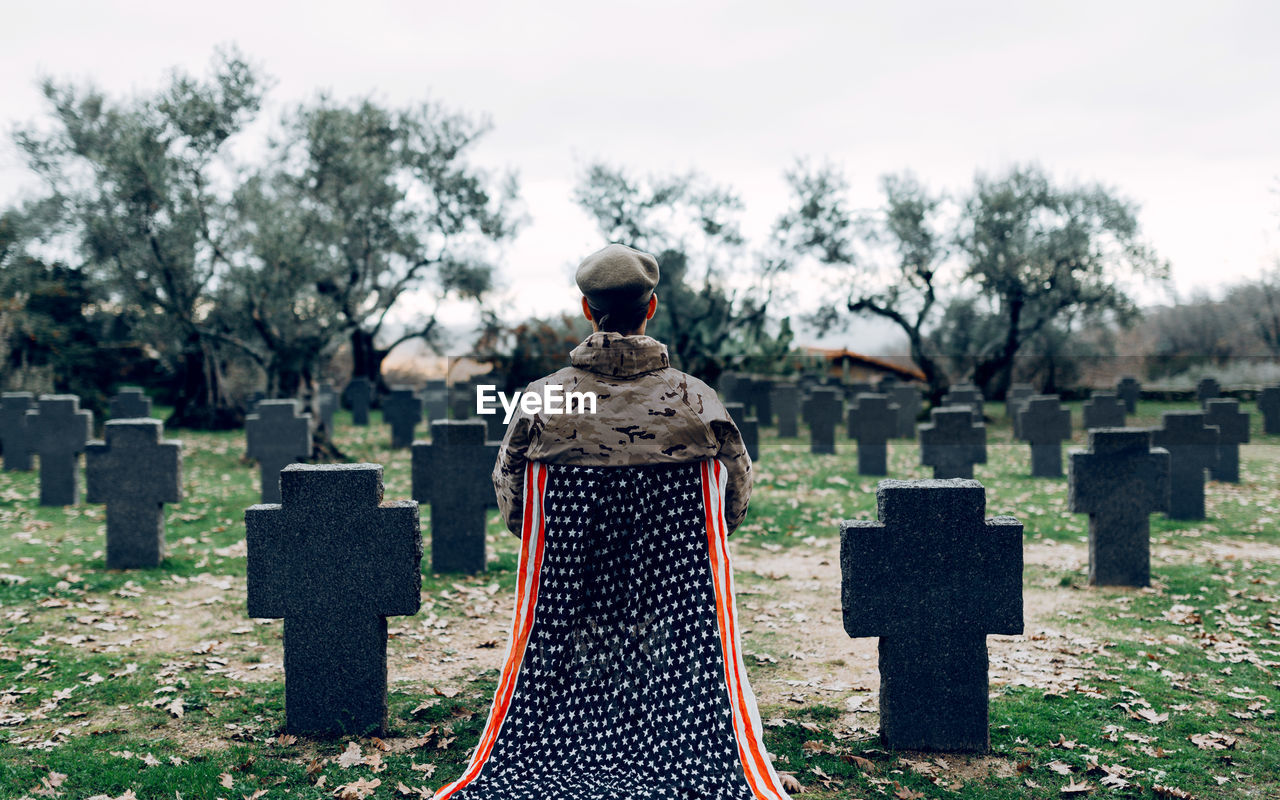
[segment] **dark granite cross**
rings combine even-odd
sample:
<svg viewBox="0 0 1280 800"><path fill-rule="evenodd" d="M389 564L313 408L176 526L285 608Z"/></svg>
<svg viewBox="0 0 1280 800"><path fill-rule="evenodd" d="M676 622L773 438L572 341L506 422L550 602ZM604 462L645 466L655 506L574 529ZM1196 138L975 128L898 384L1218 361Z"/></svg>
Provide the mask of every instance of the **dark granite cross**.
<svg viewBox="0 0 1280 800"><path fill-rule="evenodd" d="M858 395L863 394L872 394L876 393L875 388L871 382L867 381L856 381L844 385L843 388L845 403L850 404L855 402Z"/></svg>
<svg viewBox="0 0 1280 800"><path fill-rule="evenodd" d="M1218 428L1206 425L1203 411L1167 411L1162 414L1162 428L1152 430L1152 443L1170 452L1170 469L1168 517L1174 519L1203 519L1205 515L1204 488L1206 470L1216 465L1218 453Z"/></svg>
<svg viewBox="0 0 1280 800"><path fill-rule="evenodd" d="M436 380L428 380L422 393L425 409L427 425L434 421L448 418L448 387L444 380Z"/></svg>
<svg viewBox="0 0 1280 800"><path fill-rule="evenodd" d="M36 409L27 412L29 433L40 463L40 504L47 506L75 505L79 500L78 457L89 440L93 425L92 411L79 409L79 397L72 395L41 395Z"/></svg>
<svg viewBox="0 0 1280 800"><path fill-rule="evenodd" d="M32 468L31 455L35 446L32 440L28 412L36 408L36 404L33 394L29 392L5 392L0 398L0 446L3 450L3 471L26 471Z"/></svg>
<svg viewBox="0 0 1280 800"><path fill-rule="evenodd" d="M898 406L890 402L889 397L883 394L864 394L857 395L848 415L848 436L857 440L858 473L864 475L887 475L887 441L895 435L899 422Z"/></svg>
<svg viewBox="0 0 1280 800"><path fill-rule="evenodd" d="M391 445L393 449L407 448L412 444L416 425L422 420L423 412L422 400L411 386L393 386L382 402L383 421L391 426Z"/></svg>
<svg viewBox="0 0 1280 800"><path fill-rule="evenodd" d="M1151 447L1151 433L1148 429L1096 428L1089 430L1089 451L1071 451L1068 465L1068 500L1070 512L1089 514L1089 584L1108 586L1147 586L1150 582L1150 551L1149 514L1166 509L1169 493L1170 456L1167 450Z"/></svg>
<svg viewBox="0 0 1280 800"><path fill-rule="evenodd" d="M750 393L750 408L754 410L754 417L757 421L759 426L768 427L773 427L772 390L774 385L773 381L768 379L756 379L751 382Z"/></svg>
<svg viewBox="0 0 1280 800"><path fill-rule="evenodd" d="M1013 384L1007 392L1005 403L1006 416L1010 421L1015 438L1021 438L1018 429L1018 415L1025 409L1027 401L1036 394L1034 387L1029 384Z"/></svg>
<svg viewBox="0 0 1280 800"><path fill-rule="evenodd" d="M981 390L973 384L960 384L951 387L949 391L942 398L943 407L960 406L969 406L973 411L975 423L982 423L984 419L984 400Z"/></svg>
<svg viewBox="0 0 1280 800"><path fill-rule="evenodd" d="M86 495L88 502L106 504L106 566L110 569L128 569L158 566L164 560L165 546L164 503L181 503L181 441L161 441L163 427L160 420L135 418L127 418L104 423L104 441L91 441L86 448Z"/></svg>
<svg viewBox="0 0 1280 800"><path fill-rule="evenodd" d="M1263 416L1263 430L1266 435L1280 435L1280 386L1264 387L1257 396L1257 405L1260 412Z"/></svg>
<svg viewBox="0 0 1280 800"><path fill-rule="evenodd" d="M1023 633L1022 575L1024 526L1013 517L985 518L985 489L973 480L880 481L877 493L879 521L845 521L841 523L842 610L845 630L850 637L879 637L881 739L887 747L897 750L952 751L984 751L989 748L987 635Z"/></svg>
<svg viewBox="0 0 1280 800"><path fill-rule="evenodd" d="M1141 388L1140 382L1134 376L1124 376L1117 383L1116 392L1123 401L1127 414L1131 414L1136 413L1137 404L1139 399Z"/></svg>
<svg viewBox="0 0 1280 800"><path fill-rule="evenodd" d="M921 391L918 386L906 384L899 384L892 387L889 392L890 400L899 407L898 425L896 436L900 438L915 439L917 421L922 405Z"/></svg>
<svg viewBox="0 0 1280 800"><path fill-rule="evenodd" d="M264 503L280 502L280 496L279 472L288 464L310 457L312 446L309 414L299 414L299 403L295 400L264 400L259 402L257 412L246 418L247 456L260 462L261 496Z"/></svg>
<svg viewBox="0 0 1280 800"><path fill-rule="evenodd" d="M744 445L752 462L759 461L759 432L760 424L755 417L748 417L746 407L740 403L726 403L725 407L738 429L743 439Z"/></svg>
<svg viewBox="0 0 1280 800"><path fill-rule="evenodd" d="M1218 398L1208 400L1205 404L1205 424L1218 428L1218 456L1216 462L1210 468L1210 473L1213 479L1224 482L1239 483L1239 445L1249 442L1249 414L1239 409L1239 401L1235 399Z"/></svg>
<svg viewBox="0 0 1280 800"><path fill-rule="evenodd" d="M1062 409L1058 395L1036 395L1029 399L1019 416L1018 428L1022 438L1029 443L1031 452L1031 476L1036 477L1062 477L1061 442L1071 438L1072 432L1070 409Z"/></svg>
<svg viewBox="0 0 1280 800"><path fill-rule="evenodd" d="M828 387L820 387L814 389L803 405L803 415L810 428L811 454L832 454L836 453L835 442L835 431L842 415L843 405L843 398L839 389Z"/></svg>
<svg viewBox="0 0 1280 800"><path fill-rule="evenodd" d="M966 406L935 408L931 410L931 422L918 426L921 465L933 467L934 479L953 478L973 478L973 464L980 463L985 464L987 460L986 445L986 429L984 424L975 424L973 410Z"/></svg>
<svg viewBox="0 0 1280 800"><path fill-rule="evenodd" d="M799 387L792 383L779 383L774 386L771 395L771 407L776 414L778 434L779 438L793 438L798 436L798 419L800 399Z"/></svg>
<svg viewBox="0 0 1280 800"><path fill-rule="evenodd" d="M109 406L110 419L148 418L151 414L152 403L150 398L146 396L140 387L131 387L127 386L120 388L110 401Z"/></svg>
<svg viewBox="0 0 1280 800"><path fill-rule="evenodd" d="M497 458L498 443L486 443L486 424L481 421L438 420L431 423L432 442L414 442L412 448L412 496L416 501L430 505L432 572L480 572L486 569L486 510L497 506L491 474Z"/></svg>
<svg viewBox="0 0 1280 800"><path fill-rule="evenodd" d="M1221 387L1218 381L1211 377L1205 377L1198 382L1196 389L1196 396L1202 407L1208 400L1218 398L1221 393Z"/></svg>
<svg viewBox="0 0 1280 800"><path fill-rule="evenodd" d="M347 384L342 398L352 411L352 425L367 426L369 422L369 413L373 398L374 387L368 379L363 377L355 377Z"/></svg>
<svg viewBox="0 0 1280 800"><path fill-rule="evenodd" d="M420 607L422 542L417 503L410 501L383 502L382 466L375 464L293 465L281 470L282 504L253 505L245 511L247 555L247 613L252 618L284 618L286 731L304 735L377 735L385 729L387 713L386 616L415 614Z"/></svg>
<svg viewBox="0 0 1280 800"><path fill-rule="evenodd" d="M1084 402L1082 406L1083 427L1087 430L1098 428L1121 428L1125 427L1126 407L1124 402L1115 392L1094 391L1089 399Z"/></svg>
<svg viewBox="0 0 1280 800"><path fill-rule="evenodd" d="M316 415L319 426L331 437L335 434L334 418L339 402L338 396L332 384L327 382L322 382L318 386L313 397L312 408L312 413Z"/></svg>

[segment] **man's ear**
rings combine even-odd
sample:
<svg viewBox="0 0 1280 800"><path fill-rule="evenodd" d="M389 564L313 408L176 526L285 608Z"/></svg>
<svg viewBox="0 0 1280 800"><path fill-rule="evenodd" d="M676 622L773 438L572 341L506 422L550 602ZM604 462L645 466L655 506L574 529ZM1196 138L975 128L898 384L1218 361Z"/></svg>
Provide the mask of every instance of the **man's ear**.
<svg viewBox="0 0 1280 800"><path fill-rule="evenodd" d="M584 296L581 301L581 304L584 317L589 321L594 321L588 304L587 298Z"/></svg>
<svg viewBox="0 0 1280 800"><path fill-rule="evenodd" d="M650 320L655 316L657 305L657 298L656 293L651 295L645 319Z"/></svg>

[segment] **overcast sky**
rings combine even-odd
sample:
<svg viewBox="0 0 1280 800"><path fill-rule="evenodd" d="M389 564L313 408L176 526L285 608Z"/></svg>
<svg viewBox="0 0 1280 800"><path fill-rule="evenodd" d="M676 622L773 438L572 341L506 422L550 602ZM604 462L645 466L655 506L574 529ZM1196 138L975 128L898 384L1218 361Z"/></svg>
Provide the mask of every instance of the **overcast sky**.
<svg viewBox="0 0 1280 800"><path fill-rule="evenodd" d="M1170 262L1179 293L1254 274L1275 262L1280 245L1280 2L853 3L667 2L350 3L346 4L53 2L7 4L0 13L0 121L6 128L43 113L35 82L40 74L94 82L111 93L153 89L173 65L203 73L216 46L233 42L278 81L270 97L276 110L328 88L338 97L370 95L395 105L429 97L491 118L495 127L476 154L482 164L517 169L531 223L508 251L503 276L513 310L530 312L572 307L571 265L603 242L570 200L571 186L585 164L598 158L645 173L695 168L739 190L747 204L747 233L761 235L786 200L780 172L798 157L830 160L846 169L857 204L875 203L877 175L908 168L937 189L964 190L976 171L999 171L1015 163L1036 159L1063 181L1101 181L1139 204L1146 236ZM0 202L13 199L26 179L7 143L0 153Z"/></svg>

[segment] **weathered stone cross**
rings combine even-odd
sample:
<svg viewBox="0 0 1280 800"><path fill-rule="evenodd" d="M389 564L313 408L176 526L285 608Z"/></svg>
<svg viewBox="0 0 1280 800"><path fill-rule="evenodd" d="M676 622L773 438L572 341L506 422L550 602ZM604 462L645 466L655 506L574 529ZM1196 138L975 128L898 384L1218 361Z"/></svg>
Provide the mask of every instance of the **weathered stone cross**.
<svg viewBox="0 0 1280 800"><path fill-rule="evenodd" d="M27 413L36 407L34 396L29 392L5 392L0 398L0 445L3 449L3 471L26 471L32 469L31 456L35 444L31 441L31 430Z"/></svg>
<svg viewBox="0 0 1280 800"><path fill-rule="evenodd" d="M842 610L845 630L850 637L879 637L881 739L891 749L939 751L984 751L989 748L987 635L1023 633L1022 575L1023 525L1013 517L985 518L985 489L973 480L884 481L877 487L879 521L845 521L841 523Z"/></svg>
<svg viewBox="0 0 1280 800"><path fill-rule="evenodd" d="M486 568L486 510L497 506L491 475L496 461L498 444L486 442L486 424L478 420L438 420L431 423L432 442L413 442L412 451L412 496L417 502L430 504L432 571L480 573Z"/></svg>
<svg viewBox="0 0 1280 800"><path fill-rule="evenodd" d="M251 618L284 618L284 649L286 728L293 735L365 735L382 733L387 718L386 616L415 614L420 606L422 544L417 503L410 501L383 502L382 466L375 464L293 465L281 471L282 504L253 505L245 511L247 554L247 612Z"/></svg>
<svg viewBox="0 0 1280 800"><path fill-rule="evenodd" d="M1162 428L1152 430L1152 443L1167 450L1170 455L1169 497L1167 515L1173 519L1203 519L1205 515L1204 488L1206 470L1215 465L1218 457L1218 428L1205 425L1204 413L1196 411L1167 411L1162 414Z"/></svg>
<svg viewBox="0 0 1280 800"><path fill-rule="evenodd" d="M361 377L356 377L349 382L344 391L344 399L351 409L353 425L364 426L369 425L369 412L373 397L373 386L367 378Z"/></svg>
<svg viewBox="0 0 1280 800"><path fill-rule="evenodd" d="M1218 427L1218 456L1215 464L1210 467L1210 475L1217 481L1236 483L1240 482L1239 467L1239 444L1249 443L1249 413L1240 410L1238 400L1225 398L1209 399L1204 405L1206 425Z"/></svg>
<svg viewBox="0 0 1280 800"><path fill-rule="evenodd" d="M842 414L843 400L841 392L834 388L819 387L814 389L803 405L803 415L810 428L811 454L835 454L835 430Z"/></svg>
<svg viewBox="0 0 1280 800"><path fill-rule="evenodd" d="M857 440L858 473L864 475L887 475L887 441L894 436L899 424L899 407L891 402L886 394L861 394L856 396L855 401L848 414L848 436Z"/></svg>
<svg viewBox="0 0 1280 800"><path fill-rule="evenodd" d="M263 400L258 403L257 412L246 417L246 432L249 457L258 460L260 469L261 496L264 503L280 502L280 496L279 472L287 465L311 455L312 443L310 427L310 414L299 414L299 403L295 400Z"/></svg>
<svg viewBox="0 0 1280 800"><path fill-rule="evenodd" d="M985 424L975 424L973 410L966 406L935 408L931 410L931 422L918 427L921 465L933 467L934 479L953 478L972 478L974 463L987 463Z"/></svg>
<svg viewBox="0 0 1280 800"><path fill-rule="evenodd" d="M150 398L146 396L141 388L128 386L120 388L110 401L109 408L109 415L112 420L150 417L152 405Z"/></svg>
<svg viewBox="0 0 1280 800"><path fill-rule="evenodd" d="M72 395L41 395L36 410L27 411L29 433L40 463L40 504L47 506L75 505L79 500L78 457L89 440L93 424L92 411L79 409L79 397Z"/></svg>
<svg viewBox="0 0 1280 800"><path fill-rule="evenodd" d="M1089 581L1091 585L1148 586L1150 581L1150 541L1149 514L1165 509L1168 501L1170 458L1168 451L1151 447L1151 431L1144 429L1096 428L1089 431L1090 451L1074 451L1070 453L1068 468L1068 499L1070 512L1089 514Z"/></svg>
<svg viewBox="0 0 1280 800"><path fill-rule="evenodd" d="M1082 405L1083 427L1087 430L1098 428L1123 428L1125 424L1126 408L1124 401L1114 392L1095 391Z"/></svg>
<svg viewBox="0 0 1280 800"><path fill-rule="evenodd" d="M760 424L756 418L747 416L746 406L741 403L730 402L725 404L726 410L737 427L743 439L744 445L750 458L754 462L759 460L759 432Z"/></svg>
<svg viewBox="0 0 1280 800"><path fill-rule="evenodd" d="M423 401L410 386L394 386L382 401L383 420L391 426L391 445L393 449L407 448L412 444L415 426L423 419Z"/></svg>
<svg viewBox="0 0 1280 800"><path fill-rule="evenodd" d="M1019 432L1022 438L1029 443L1031 452L1031 476L1036 477L1060 477L1063 473L1062 469L1061 444L1063 440L1069 440L1072 434L1070 410L1061 408L1058 395L1036 395L1029 399L1019 416Z"/></svg>
<svg viewBox="0 0 1280 800"><path fill-rule="evenodd" d="M1280 386L1272 386L1262 389L1257 398L1257 406L1263 417L1263 425L1264 433L1271 435L1280 435Z"/></svg>
<svg viewBox="0 0 1280 800"><path fill-rule="evenodd" d="M164 504L181 502L181 441L161 441L163 427L160 420L133 418L105 422L104 441L91 441L86 448L86 497L89 503L106 503L106 566L110 569L129 569L159 566L165 555Z"/></svg>

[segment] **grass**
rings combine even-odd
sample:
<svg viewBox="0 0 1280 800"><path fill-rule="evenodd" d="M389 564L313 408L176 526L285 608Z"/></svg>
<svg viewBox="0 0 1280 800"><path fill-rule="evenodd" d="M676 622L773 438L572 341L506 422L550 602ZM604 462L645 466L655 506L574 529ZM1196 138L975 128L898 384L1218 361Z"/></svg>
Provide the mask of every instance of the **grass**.
<svg viewBox="0 0 1280 800"><path fill-rule="evenodd" d="M390 729L384 738L316 740L283 736L282 626L244 616L243 509L258 500L256 467L243 459L242 433L169 432L184 441L184 502L166 508L168 556L162 568L122 572L104 569L102 507L40 508L36 473L0 473L0 797L216 798L331 798L338 787L380 781L370 797L422 796L460 774L484 723L497 675L492 665L505 646L518 543L492 514L489 526L490 569L480 576L433 575L424 559L422 612L390 620ZM1209 520L1190 524L1152 516L1155 586L1143 591L1088 589L1078 566L1028 563L1026 590L1061 599L1061 637L1037 643L1032 628L1019 642L1077 666L1075 678L1048 687L993 683L990 755L887 754L879 745L874 706L851 711L846 701L861 690L802 693L794 686L835 682L863 667L852 659L796 660L807 623L793 622L806 590L767 569L772 560L832 552L841 518L875 518L875 478L856 475L855 445L841 441L839 456L811 456L805 440L764 439L749 519L732 540L736 555L760 566L738 572L739 606L757 618L743 638L770 748L779 769L795 773L811 797L1064 797L1063 788L1088 784L1091 796L1280 797L1280 676L1280 627L1276 524L1280 516L1280 454L1275 437L1258 437L1242 453L1243 485L1209 485ZM1013 443L998 406L991 405L989 462L975 471L988 490L988 515L1012 513L1025 524L1027 542L1079 553L1087 518L1066 512L1066 480L1030 479L1026 445ZM384 463L388 499L409 496L408 452L390 450L386 427L352 428L340 413L338 446L354 460ZM927 478L913 443L890 444L890 471L896 477ZM1151 404L1134 423L1155 424L1164 407Z"/></svg>

